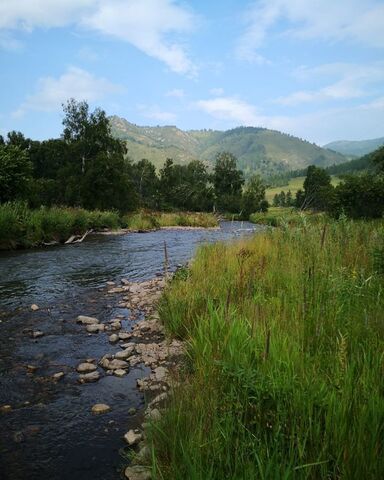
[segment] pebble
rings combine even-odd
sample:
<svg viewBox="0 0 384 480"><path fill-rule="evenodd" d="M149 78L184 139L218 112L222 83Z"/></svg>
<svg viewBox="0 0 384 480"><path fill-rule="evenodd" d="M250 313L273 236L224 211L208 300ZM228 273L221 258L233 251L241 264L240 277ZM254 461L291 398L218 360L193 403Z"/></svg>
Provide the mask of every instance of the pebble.
<svg viewBox="0 0 384 480"><path fill-rule="evenodd" d="M109 405L100 403L102 404L95 404L92 408L92 413L97 414L102 414L107 413L111 409Z"/></svg>
<svg viewBox="0 0 384 480"><path fill-rule="evenodd" d="M35 304L32 304L31 307L30 307L32 311L35 311L39 310L39 306Z"/></svg>
<svg viewBox="0 0 384 480"><path fill-rule="evenodd" d="M86 329L88 333L98 333L105 330L105 325L103 324L90 324L86 326Z"/></svg>
<svg viewBox="0 0 384 480"><path fill-rule="evenodd" d="M39 338L43 336L44 336L44 332L37 330L38 331L33 331L31 335L33 339L34 338Z"/></svg>
<svg viewBox="0 0 384 480"><path fill-rule="evenodd" d="M59 381L57 380L61 380L65 375L65 373L63 372L58 372L53 375L53 379Z"/></svg>
<svg viewBox="0 0 384 480"><path fill-rule="evenodd" d="M4 405L0 407L0 411L3 413L7 413L11 411L12 409L11 405L7 405L9 404L5 405Z"/></svg>
<svg viewBox="0 0 384 480"><path fill-rule="evenodd" d="M123 377L127 372L125 370L121 369L118 369L114 370L114 375L118 377Z"/></svg>
<svg viewBox="0 0 384 480"><path fill-rule="evenodd" d="M119 340L119 336L117 334L113 334L109 336L109 342L114 343L115 343Z"/></svg>

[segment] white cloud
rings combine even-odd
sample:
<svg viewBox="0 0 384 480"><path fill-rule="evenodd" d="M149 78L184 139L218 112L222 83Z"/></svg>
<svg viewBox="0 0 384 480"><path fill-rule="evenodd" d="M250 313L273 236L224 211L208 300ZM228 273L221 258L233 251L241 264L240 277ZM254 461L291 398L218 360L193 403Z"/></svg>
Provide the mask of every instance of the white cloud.
<svg viewBox="0 0 384 480"><path fill-rule="evenodd" d="M96 77L83 69L71 66L59 78L49 77L43 77L38 80L37 88L35 93L27 97L26 101L13 113L13 117L18 117L22 116L29 110L45 111L47 112L60 110L62 103L66 102L69 98L74 98L79 101L84 100L92 102L102 99L105 95L122 91L122 87L118 85L114 84L103 78Z"/></svg>
<svg viewBox="0 0 384 480"><path fill-rule="evenodd" d="M257 114L255 107L236 97L220 97L206 100L200 100L195 103L195 106L199 109L218 119L237 122L243 125L253 125L258 124L261 119Z"/></svg>
<svg viewBox="0 0 384 480"><path fill-rule="evenodd" d="M220 96L224 95L224 89L222 88L213 88L210 90L210 94L211 94L215 96Z"/></svg>
<svg viewBox="0 0 384 480"><path fill-rule="evenodd" d="M177 119L177 115L171 112L163 111L159 106L155 105L138 105L138 109L143 117L159 121L162 123L173 122Z"/></svg>
<svg viewBox="0 0 384 480"><path fill-rule="evenodd" d="M286 106L294 106L303 103L344 100L364 97L372 94L372 86L376 85L381 86L384 81L384 62L376 62L372 64L355 64L339 63L320 65L313 68L300 67L295 73L296 77L304 81L322 77L341 77L340 79L317 90L301 90L293 93L287 96L278 98L275 102Z"/></svg>
<svg viewBox="0 0 384 480"><path fill-rule="evenodd" d="M186 49L180 40L179 36L193 31L198 21L197 16L184 6L179 4L176 0L18 0L6 1L0 2L0 29L9 32L15 30L31 31L36 28L52 28L70 25L77 25L128 42L146 54L163 62L174 72L194 76L198 70L190 58Z"/></svg>
<svg viewBox="0 0 384 480"><path fill-rule="evenodd" d="M279 21L283 21L289 25L282 33L289 36L304 39L319 39L327 41L347 41L373 47L384 48L384 3L380 0L260 0L251 4L247 11L245 16L247 27L237 46L238 57L249 60L262 60L257 50L264 44L266 36Z"/></svg>
<svg viewBox="0 0 384 480"><path fill-rule="evenodd" d="M83 20L83 24L102 33L128 42L148 55L164 62L174 72L183 74L196 75L196 67L190 59L185 49L181 44L174 41L169 38L171 34L182 34L190 32L194 29L196 18L189 10L177 4L175 0L110 0L100 3L98 9L87 18Z"/></svg>
<svg viewBox="0 0 384 480"><path fill-rule="evenodd" d="M167 92L166 92L165 96L167 97L171 97L178 98L180 99L185 97L185 93L183 89L174 89Z"/></svg>

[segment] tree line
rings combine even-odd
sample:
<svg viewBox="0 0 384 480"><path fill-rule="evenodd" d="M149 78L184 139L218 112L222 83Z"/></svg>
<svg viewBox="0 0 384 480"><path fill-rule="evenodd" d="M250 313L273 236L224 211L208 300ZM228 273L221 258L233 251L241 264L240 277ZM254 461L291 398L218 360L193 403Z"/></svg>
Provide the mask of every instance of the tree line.
<svg viewBox="0 0 384 480"><path fill-rule="evenodd" d="M214 167L211 172L203 162L196 160L184 165L175 164L169 157L158 172L148 158L135 163L130 159L124 142L113 137L106 113L99 108L91 112L87 103L71 99L64 106L63 132L60 138L41 141L31 140L19 132L10 132L5 139L0 136L0 202L19 200L27 201L30 207L61 205L105 210L114 209L125 212L141 208L164 210L177 209L195 211L210 211L215 210L240 214L245 217L254 212L268 209L268 204L265 199L265 186L260 176L254 175L245 182L243 172L237 168L237 158L229 152L221 152L217 154Z"/></svg>
<svg viewBox="0 0 384 480"><path fill-rule="evenodd" d="M303 185L303 189L297 191L294 204L297 208L304 209L308 209L327 212L334 217L338 217L343 214L352 218L382 218L384 215L384 147L381 147L370 155L374 170L358 174L353 174L345 175L341 178L341 182L336 186L331 185L331 177L327 170L312 165L308 167L306 177Z"/></svg>

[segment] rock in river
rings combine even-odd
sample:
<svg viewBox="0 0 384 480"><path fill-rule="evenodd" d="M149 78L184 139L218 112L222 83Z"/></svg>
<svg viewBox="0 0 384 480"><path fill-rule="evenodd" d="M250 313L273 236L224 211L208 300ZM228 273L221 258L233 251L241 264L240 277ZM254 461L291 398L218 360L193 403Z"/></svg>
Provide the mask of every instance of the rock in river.
<svg viewBox="0 0 384 480"><path fill-rule="evenodd" d="M100 375L99 372L95 371L88 373L79 375L79 379L80 383L89 383L98 381L100 379Z"/></svg>
<svg viewBox="0 0 384 480"><path fill-rule="evenodd" d="M151 480L151 476L150 469L147 467L136 465L138 466L130 466L125 469L125 477L129 480Z"/></svg>
<svg viewBox="0 0 384 480"><path fill-rule="evenodd" d="M98 324L99 322L98 318L81 315L79 315L76 320L78 323L82 323L84 325Z"/></svg>
<svg viewBox="0 0 384 480"><path fill-rule="evenodd" d="M44 332L37 330L38 331L33 331L31 335L33 339L39 338L43 336L44 336Z"/></svg>
<svg viewBox="0 0 384 480"><path fill-rule="evenodd" d="M119 336L117 334L113 334L109 336L109 340L111 343L115 343L119 340Z"/></svg>
<svg viewBox="0 0 384 480"><path fill-rule="evenodd" d="M124 436L125 441L127 442L129 446L132 446L140 442L142 439L143 438L141 433L137 431L133 430L129 430Z"/></svg>
<svg viewBox="0 0 384 480"><path fill-rule="evenodd" d="M122 377L125 376L127 372L125 370L121 369L117 369L115 370L114 371L114 375L118 377Z"/></svg>
<svg viewBox="0 0 384 480"><path fill-rule="evenodd" d="M97 414L103 414L108 412L109 410L110 412L110 406L106 404L102 404L95 404L92 408L92 413Z"/></svg>
<svg viewBox="0 0 384 480"><path fill-rule="evenodd" d="M108 369L109 370L128 369L129 368L129 364L125 361L117 359L112 359L114 360L109 361L104 368ZM101 365L104 366L104 365L105 364Z"/></svg>
<svg viewBox="0 0 384 480"><path fill-rule="evenodd" d="M32 304L31 306L31 310L34 311L35 311L39 310L39 306L35 304Z"/></svg>
<svg viewBox="0 0 384 480"><path fill-rule="evenodd" d="M76 368L79 373L87 373L95 371L97 369L96 365L95 365L91 363L81 363Z"/></svg>
<svg viewBox="0 0 384 480"><path fill-rule="evenodd" d="M105 330L105 325L103 324L90 324L86 326L86 329L88 333L98 333Z"/></svg>

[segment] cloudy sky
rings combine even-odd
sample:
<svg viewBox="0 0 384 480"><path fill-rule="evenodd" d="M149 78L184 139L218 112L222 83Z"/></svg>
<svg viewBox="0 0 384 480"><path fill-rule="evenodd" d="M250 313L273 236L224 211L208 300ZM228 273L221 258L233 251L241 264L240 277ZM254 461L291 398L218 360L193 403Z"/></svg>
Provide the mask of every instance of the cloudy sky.
<svg viewBox="0 0 384 480"><path fill-rule="evenodd" d="M0 0L0 134L16 129L33 138L48 138L60 135L62 115L61 104L71 97L88 102L140 125L176 125L184 129L214 128L225 129L241 125L261 126L287 132L320 144L339 139L363 139L384 136L384 0L184 0Z"/></svg>

